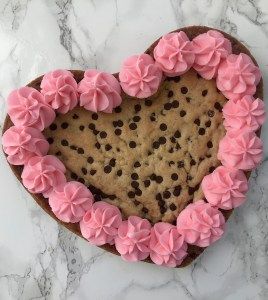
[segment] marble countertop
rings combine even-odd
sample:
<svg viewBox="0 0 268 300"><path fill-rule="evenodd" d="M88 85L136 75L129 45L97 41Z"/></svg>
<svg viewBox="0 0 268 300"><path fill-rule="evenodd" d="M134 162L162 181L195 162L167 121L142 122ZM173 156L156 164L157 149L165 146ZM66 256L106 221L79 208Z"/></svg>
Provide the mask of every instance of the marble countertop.
<svg viewBox="0 0 268 300"><path fill-rule="evenodd" d="M0 156L0 299L129 299L200 299L213 300L268 299L268 139L265 138L265 157L263 163L251 176L247 203L235 211L228 223L228 229L224 237L207 251L190 266L183 269L167 269L144 263L130 264L85 242L60 226L41 210L30 197L12 174L1 151ZM234 1L218 0L182 1L140 0L74 0L51 0L47 1L35 0L0 0L0 106L1 128L6 112L5 98L12 89L24 85L37 76L52 69L58 68L77 69L96 68L112 72L117 71L122 60L130 54L140 53L157 38L167 32L186 25L206 25L224 30L244 42L251 51L260 65L264 77L265 91L268 84L268 1L238 0ZM267 123L262 132L263 137L268 134Z"/></svg>

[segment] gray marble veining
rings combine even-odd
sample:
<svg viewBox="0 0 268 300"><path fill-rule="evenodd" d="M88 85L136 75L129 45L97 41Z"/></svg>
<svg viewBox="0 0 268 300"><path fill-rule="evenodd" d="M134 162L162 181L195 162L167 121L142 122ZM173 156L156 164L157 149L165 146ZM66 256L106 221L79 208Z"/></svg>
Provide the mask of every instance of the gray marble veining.
<svg viewBox="0 0 268 300"><path fill-rule="evenodd" d="M268 141L266 137L265 141L265 158L261 166L252 173L247 203L236 210L228 223L228 229L223 239L212 246L190 266L184 269L167 269L144 263L129 264L119 258L90 245L58 225L38 207L13 176L6 163L2 151L0 155L0 186L1 190L0 231L0 299L128 299L190 299L211 300L218 299L235 300L268 299ZM123 59L131 54L142 52L153 41L164 33L186 25L206 25L221 29L237 37L249 47L259 64L263 74L266 95L268 83L268 65L267 60L268 38L268 2L264 0L202 0L198 1L188 0L113 0L75 0L47 0L0 0L0 110L1 128L6 113L5 98L12 89L23 85L39 75L54 68L83 69L91 67L113 72L118 70ZM263 137L268 135L267 123L262 132Z"/></svg>

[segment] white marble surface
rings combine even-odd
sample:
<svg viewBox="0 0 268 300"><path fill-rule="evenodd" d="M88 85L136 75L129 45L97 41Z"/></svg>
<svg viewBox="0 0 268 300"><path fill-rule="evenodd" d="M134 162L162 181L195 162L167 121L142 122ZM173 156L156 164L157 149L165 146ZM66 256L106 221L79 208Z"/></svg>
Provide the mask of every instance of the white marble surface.
<svg viewBox="0 0 268 300"><path fill-rule="evenodd" d="M206 251L195 263L184 269L167 269L143 263L130 264L87 243L59 226L37 206L11 173L1 151L0 159L0 299L129 299L204 299L209 300L220 299L268 299L268 142L265 138L265 158L263 164L252 174L247 204L236 210L228 223L228 229L224 238ZM256 1L252 0L198 0L172 0L168 1L152 0L90 0L61 1L21 0L0 0L0 109L1 125L6 113L5 98L12 89L24 85L37 76L52 69L58 68L81 69L92 67L112 72L117 71L123 58L131 54L142 52L149 44L162 34L184 25L199 24L220 28L242 40L252 51L262 69L265 87L268 87L268 4L267 0ZM263 137L268 134L267 123L263 131Z"/></svg>

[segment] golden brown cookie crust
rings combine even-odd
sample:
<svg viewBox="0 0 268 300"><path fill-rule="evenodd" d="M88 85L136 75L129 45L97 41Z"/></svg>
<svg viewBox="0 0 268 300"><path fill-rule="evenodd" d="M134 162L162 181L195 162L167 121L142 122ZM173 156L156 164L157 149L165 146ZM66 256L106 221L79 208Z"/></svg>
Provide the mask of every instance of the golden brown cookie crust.
<svg viewBox="0 0 268 300"><path fill-rule="evenodd" d="M212 150L209 149L211 157L207 157L204 161L194 167L188 168L188 172L196 174L195 168L198 168L198 174L204 174L201 172L207 172L207 168L211 165L216 166L218 162L215 157L214 144L216 148L219 140L224 132L222 125L218 123L219 113L220 108L217 104L219 110L215 109L216 113L215 121L211 122L210 127L206 127L206 132L202 137L204 141L203 145L208 142L208 137L210 138L213 144ZM51 210L46 199L41 196L43 195L36 195L32 194L32 196L39 206L40 206L52 217L58 222L81 237L81 233L79 228L79 224L64 223L57 219ZM153 205L149 217L148 212L144 213L154 222L158 220L172 221L174 214L169 208L161 217L157 208ZM257 65L256 61L245 46L237 40L226 33L222 32L223 35L231 41L233 53L238 54L242 52L248 54ZM200 26L191 26L175 30L178 31L183 30L187 35L191 39L200 34L212 29L212 28ZM180 267L188 265L198 256L202 253L204 249L194 246L189 246L188 251L189 254ZM201 113L200 122L200 126L194 123L196 125L187 125L187 131L190 133L196 134L195 126L204 127L202 122L206 122L204 117ZM182 101L180 109L185 108L186 114L192 120L194 113L190 108L187 101ZM182 83L194 85L193 81L188 78L194 75L195 71L191 71L182 76ZM22 167L10 165L10 166L17 178L21 181L21 177ZM257 89L255 97L263 98L263 82L262 81L257 85ZM83 71L73 70L72 72L77 82L79 82L83 77ZM40 89L41 76L32 81L29 85L37 89ZM140 207L140 203L139 206L134 206L128 205L122 209L124 214L127 215L135 208ZM9 117L7 115L3 129L3 133L10 127L13 125ZM181 196L182 201L180 203L176 203L177 207L175 213L178 213L183 205L187 204L186 198ZM105 245L102 248L115 254L118 254L114 247L115 246ZM201 101L200 98L196 97L198 93L202 92L201 90L197 92L191 85L191 92L196 94L191 96L197 101ZM192 145L192 152L196 157L200 155L202 151ZM169 82L165 82L162 87L160 93L166 92L165 88L170 89ZM225 101L223 95L216 97L220 99L218 102L221 106ZM195 199L200 195L201 197L201 191L197 189L195 192ZM145 52L151 53L157 41ZM188 142L186 145L183 141L180 146L187 146L187 148L191 147ZM224 213L227 220L230 215L231 211ZM209 92L213 91L213 87L209 86L208 88ZM196 183L202 179L197 177L194 183ZM218 134L212 133L217 127ZM212 85L213 81L207 81L208 85ZM152 133L158 136L159 132L156 131ZM146 199L145 205L150 206ZM204 90L201 84L198 88ZM175 94L177 96L178 89L176 89ZM65 163L68 169L68 162L66 161ZM163 175L166 171L161 169ZM146 260L150 263L150 258ZM251 175L248 171L247 176ZM55 146L57 143L57 136L56 139ZM53 145L50 151L53 151ZM183 177L182 173L178 174ZM96 180L96 184L100 181ZM183 189L182 190L182 195L184 194ZM146 110L143 111L146 115ZM206 106L205 110L209 108ZM127 138L127 131L125 135ZM120 202L118 199L118 206ZM180 120L179 117L176 121ZM161 105L159 103L155 105ZM191 139L193 140L197 137L196 137ZM130 203L129 201L125 203ZM173 203L168 203L169 205ZM258 134L260 134L259 130ZM116 199L110 201L114 201Z"/></svg>

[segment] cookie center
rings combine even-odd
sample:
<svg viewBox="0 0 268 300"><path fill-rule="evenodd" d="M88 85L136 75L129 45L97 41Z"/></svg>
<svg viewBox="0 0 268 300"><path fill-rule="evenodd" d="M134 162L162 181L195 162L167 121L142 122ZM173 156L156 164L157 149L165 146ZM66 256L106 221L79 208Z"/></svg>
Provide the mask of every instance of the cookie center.
<svg viewBox="0 0 268 300"><path fill-rule="evenodd" d="M67 179L72 180L77 180L87 185L95 196L96 201L103 200L119 207L125 217L136 215L146 218L153 223L160 221L173 222L182 209L190 202L203 196L200 186L203 177L214 170L220 163L217 159L218 145L225 132L222 122L222 107L226 101L225 97L217 90L215 80L204 80L195 71L191 70L179 77L167 78L162 84L157 95L145 100L131 99L124 97L121 106L116 108L112 114L100 113L92 113L82 108L77 108L64 115L58 115L53 123L44 133L50 144L49 153L57 156L65 165L67 169Z"/></svg>

